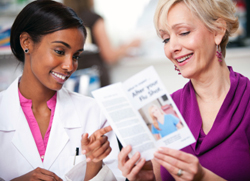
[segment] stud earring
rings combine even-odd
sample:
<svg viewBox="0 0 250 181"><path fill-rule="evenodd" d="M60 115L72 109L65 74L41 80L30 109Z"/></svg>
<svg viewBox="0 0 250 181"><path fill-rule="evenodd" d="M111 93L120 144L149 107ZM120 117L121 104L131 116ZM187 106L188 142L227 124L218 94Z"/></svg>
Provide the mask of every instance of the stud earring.
<svg viewBox="0 0 250 181"><path fill-rule="evenodd" d="M23 51L26 53L30 52L29 51L29 49L27 48Z"/></svg>
<svg viewBox="0 0 250 181"><path fill-rule="evenodd" d="M216 52L216 56L218 57L218 61L221 62L223 58L222 59L222 54L220 45L217 45L216 48L217 49Z"/></svg>
<svg viewBox="0 0 250 181"><path fill-rule="evenodd" d="M176 71L178 71L178 75L181 75L181 73L177 66L175 64L174 66Z"/></svg>

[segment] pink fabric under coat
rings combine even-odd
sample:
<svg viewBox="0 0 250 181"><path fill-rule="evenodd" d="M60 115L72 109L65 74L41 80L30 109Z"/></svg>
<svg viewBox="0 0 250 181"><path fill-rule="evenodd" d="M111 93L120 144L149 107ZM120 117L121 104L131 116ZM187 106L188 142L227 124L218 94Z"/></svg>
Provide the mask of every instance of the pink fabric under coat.
<svg viewBox="0 0 250 181"><path fill-rule="evenodd" d="M56 98L57 93L49 100L47 101L47 105L48 107L51 111L50 122L44 137L44 139L43 139L40 131L39 126L33 113L32 108L32 100L27 99L21 94L19 90L18 90L20 102L20 104L24 113L28 123L34 139L39 153L42 161L44 160L44 157L48 141L51 129L51 127L54 115L56 104Z"/></svg>

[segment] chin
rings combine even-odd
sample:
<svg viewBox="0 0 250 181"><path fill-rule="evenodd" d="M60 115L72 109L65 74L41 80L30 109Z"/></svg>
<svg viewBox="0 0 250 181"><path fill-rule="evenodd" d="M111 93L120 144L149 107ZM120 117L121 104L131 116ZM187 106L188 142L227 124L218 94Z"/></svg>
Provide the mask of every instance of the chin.
<svg viewBox="0 0 250 181"><path fill-rule="evenodd" d="M58 90L62 89L63 85L61 85L57 86L59 85L51 87L48 89L55 91L60 91Z"/></svg>
<svg viewBox="0 0 250 181"><path fill-rule="evenodd" d="M191 79L191 77L192 77L190 73L185 72L181 72L181 76L184 78Z"/></svg>

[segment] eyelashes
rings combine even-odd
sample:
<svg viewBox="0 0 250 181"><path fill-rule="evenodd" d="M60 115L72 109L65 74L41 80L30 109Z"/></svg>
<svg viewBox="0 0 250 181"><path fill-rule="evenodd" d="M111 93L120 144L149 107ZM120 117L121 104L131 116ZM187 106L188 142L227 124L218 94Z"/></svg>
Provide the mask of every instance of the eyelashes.
<svg viewBox="0 0 250 181"><path fill-rule="evenodd" d="M182 33L179 35L185 36L189 34L191 32L189 31Z"/></svg>
<svg viewBox="0 0 250 181"><path fill-rule="evenodd" d="M55 50L53 51L60 56L61 56L65 55L65 51ZM79 55L75 55L71 58L73 58L73 60L78 61L80 57Z"/></svg>
<svg viewBox="0 0 250 181"><path fill-rule="evenodd" d="M190 34L190 31L188 31L186 32L181 33L178 35L182 36L186 36ZM166 44L167 43L170 41L170 38L165 38L167 39L164 39L162 43Z"/></svg>
<svg viewBox="0 0 250 181"><path fill-rule="evenodd" d="M59 55L64 55L66 53L63 51L57 50L53 50Z"/></svg>
<svg viewBox="0 0 250 181"><path fill-rule="evenodd" d="M166 38L168 39L164 39L163 42L165 44L169 42L170 38Z"/></svg>

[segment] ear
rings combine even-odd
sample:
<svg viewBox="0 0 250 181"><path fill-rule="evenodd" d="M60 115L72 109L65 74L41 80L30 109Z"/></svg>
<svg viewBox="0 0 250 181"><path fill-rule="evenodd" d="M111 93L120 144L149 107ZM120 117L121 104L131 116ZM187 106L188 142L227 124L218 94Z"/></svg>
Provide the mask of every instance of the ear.
<svg viewBox="0 0 250 181"><path fill-rule="evenodd" d="M21 32L20 39L20 44L24 52L25 49L29 49L30 50L32 46L31 47L32 41L32 40L30 36L27 32L23 32L22 34Z"/></svg>
<svg viewBox="0 0 250 181"><path fill-rule="evenodd" d="M226 21L221 18L217 19L216 22L217 30L214 31L215 44L218 45L220 44L226 32L226 28L227 26Z"/></svg>

